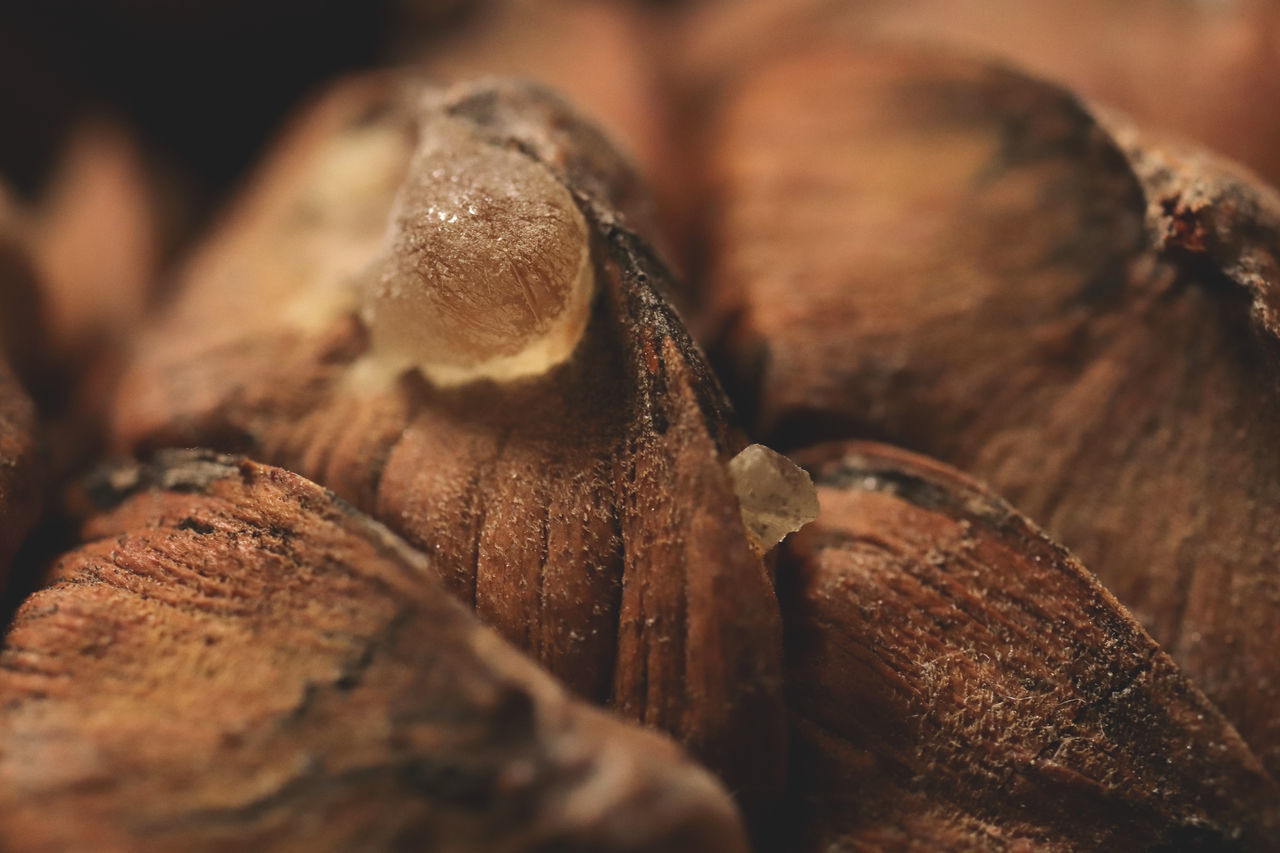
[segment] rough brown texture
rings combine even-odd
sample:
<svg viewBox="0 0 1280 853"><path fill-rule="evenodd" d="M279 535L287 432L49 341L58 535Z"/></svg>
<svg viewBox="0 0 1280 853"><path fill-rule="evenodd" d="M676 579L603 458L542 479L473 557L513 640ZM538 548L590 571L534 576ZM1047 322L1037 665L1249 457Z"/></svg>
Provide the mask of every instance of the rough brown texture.
<svg viewBox="0 0 1280 853"><path fill-rule="evenodd" d="M1273 544L1280 540L1280 462L1275 389L1277 204L1271 194L1192 158L1175 159L1125 137L1128 155L1073 97L1054 87L975 62L912 53L834 54L780 62L745 83L724 116L717 150L719 209L715 222L717 300L731 327L726 345L773 441L792 447L819 437L871 437L922 450L985 479L1077 553L1219 705L1274 773L1280 764L1280 585ZM828 164L819 179L810 164Z"/></svg>
<svg viewBox="0 0 1280 853"><path fill-rule="evenodd" d="M105 509L85 522L86 545L63 556L17 614L0 654L0 842L6 850L421 849L443 850L744 850L744 839L728 796L663 737L618 722L576 700L447 596L424 557L329 493L293 474L244 460L178 451L150 465L116 468L92 492Z"/></svg>
<svg viewBox="0 0 1280 853"><path fill-rule="evenodd" d="M778 568L786 583L788 693L794 718L792 790L797 849L922 850L1173 850L1212 849L1273 850L1280 844L1280 789L1220 713L1090 573L1009 506L950 468L900 450L873 444L828 445L802 454L817 483L823 514L786 544Z"/></svg>
<svg viewBox="0 0 1280 853"><path fill-rule="evenodd" d="M126 446L203 444L230 447L310 476L377 516L447 568L449 589L583 696L610 702L624 716L675 734L747 798L780 784L782 733L779 620L771 579L746 537L727 467L728 458L745 443L731 427L722 392L664 295L671 276L629 225L644 215L638 181L600 134L539 87L493 82L453 89L415 118L428 123L434 114L471 122L485 143L515 148L545 166L571 190L589 225L600 293L588 331L568 363L532 380L435 388L411 370L386 390L361 387L355 367L368 342L355 316L338 309L327 323L290 320L289 306L324 302L285 251L314 246L315 270L325 270L323 246L341 244L342 226L314 228L315 220L256 219L252 209L239 211L227 226L244 252L209 249L189 272L171 309L139 342L137 357L116 401L116 434ZM250 318L225 287L250 288L262 281ZM257 190L260 196L285 199L280 187ZM270 228L289 231L277 247Z"/></svg>

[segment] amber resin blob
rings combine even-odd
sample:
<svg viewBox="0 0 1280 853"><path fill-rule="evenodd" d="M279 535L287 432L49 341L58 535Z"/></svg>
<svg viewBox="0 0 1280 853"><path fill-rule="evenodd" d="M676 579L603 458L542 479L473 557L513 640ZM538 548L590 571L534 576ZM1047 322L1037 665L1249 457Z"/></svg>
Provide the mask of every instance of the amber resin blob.
<svg viewBox="0 0 1280 853"><path fill-rule="evenodd" d="M398 197L386 250L364 281L363 316L371 332L373 360L381 370L397 373L414 367L435 384L451 385L485 378L503 380L539 374L568 358L585 329L595 284L586 223L569 191L542 165L515 148L479 142L467 122L441 116L425 126L407 178Z"/></svg>

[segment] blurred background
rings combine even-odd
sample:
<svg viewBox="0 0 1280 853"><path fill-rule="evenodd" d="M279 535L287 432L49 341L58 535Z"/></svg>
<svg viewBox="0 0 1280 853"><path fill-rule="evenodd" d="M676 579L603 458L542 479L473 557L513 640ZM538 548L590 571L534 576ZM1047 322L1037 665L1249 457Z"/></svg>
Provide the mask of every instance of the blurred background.
<svg viewBox="0 0 1280 853"><path fill-rule="evenodd" d="M69 158L86 157L78 133L122 158L129 147L158 191L169 191L166 242L176 237L217 203L299 101L326 81L358 68L421 61L441 73L518 72L549 79L597 114L650 169L659 168L653 141L642 138L662 116L635 112L650 97L675 107L674 100L788 46L813 40L906 39L956 44L1002 57L1229 155L1276 181L1280 172L1280 12L1271 0L893 0L713 0L682 2L607 0L196 0L176 4L159 0L3 0L0 4L0 103L6 131L0 135L0 172L11 193L35 202Z"/></svg>
<svg viewBox="0 0 1280 853"><path fill-rule="evenodd" d="M1065 84L1083 96L1128 112L1145 126L1195 140L1280 183L1280 4L1264 0L721 0L196 0L180 3L161 0L0 0L0 211L19 224L42 278L59 348L89 350L104 334L126 328L167 280L167 272L207 227L281 128L328 84L364 69L409 65L437 79L489 73L529 75L553 85L604 126L647 176L656 198L669 253L686 272L698 269L698 177L706 168L700 146L708 116L737 75L775 55L824 42L920 41L992 56Z"/></svg>

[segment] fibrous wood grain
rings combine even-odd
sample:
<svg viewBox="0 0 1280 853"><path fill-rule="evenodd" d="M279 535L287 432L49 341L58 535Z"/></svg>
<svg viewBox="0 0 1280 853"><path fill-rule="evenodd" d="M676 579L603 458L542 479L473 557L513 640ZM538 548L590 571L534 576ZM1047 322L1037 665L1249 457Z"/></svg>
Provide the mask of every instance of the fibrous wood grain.
<svg viewBox="0 0 1280 853"><path fill-rule="evenodd" d="M1232 726L1090 573L1005 503L947 466L888 446L854 443L825 446L800 454L818 484L822 516L783 546L778 572L784 578L789 700L793 717L792 832L800 850L1273 850L1280 844L1280 790Z"/></svg>
<svg viewBox="0 0 1280 853"><path fill-rule="evenodd" d="M46 583L20 607L0 651L0 843L6 850L427 849L444 851L745 849L728 795L665 738L627 725L581 703L447 596L428 561L382 527L314 484L279 469L193 450L108 471L89 491L98 508L83 523L85 544L58 559Z"/></svg>
<svg viewBox="0 0 1280 853"><path fill-rule="evenodd" d="M937 53L843 51L782 60L745 81L723 115L718 138L714 284L728 332L724 349L774 445L798 446L818 438L859 437L889 440L930 454L984 479L1076 553L1219 705L1274 773L1280 763L1280 581L1273 545L1280 540L1280 468L1274 307L1280 207L1270 191L1199 156L1181 156L1100 123L1068 92L1004 69Z"/></svg>
<svg viewBox="0 0 1280 853"><path fill-rule="evenodd" d="M673 733L748 798L781 783L780 626L771 578L746 536L726 462L746 441L734 430L722 391L665 295L674 285L666 268L632 226L644 218L644 187L600 133L542 88L506 81L486 81L409 102L381 99L279 156L245 204L192 263L171 309L143 336L115 405L115 433L122 446L203 445L232 448L312 477L373 514L438 560L450 590L584 697L610 703L624 716ZM443 120L465 122L479 143L520 151L548 169L572 193L587 221L599 294L586 333L568 362L527 380L436 387L412 370L373 392L357 378L369 337L343 290L374 257L417 127ZM325 151L363 152L358 202L316 192L317 162Z"/></svg>

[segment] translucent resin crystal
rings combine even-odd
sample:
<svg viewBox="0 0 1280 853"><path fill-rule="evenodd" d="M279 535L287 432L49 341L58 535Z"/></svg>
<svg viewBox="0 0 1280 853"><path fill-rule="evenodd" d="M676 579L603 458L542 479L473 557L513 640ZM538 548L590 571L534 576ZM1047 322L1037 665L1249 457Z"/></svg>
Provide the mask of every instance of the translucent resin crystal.
<svg viewBox="0 0 1280 853"><path fill-rule="evenodd" d="M751 444L730 461L729 470L739 502L744 523L758 550L767 551L787 536L817 518L819 510L815 489L809 475L786 457L760 444Z"/></svg>
<svg viewBox="0 0 1280 853"><path fill-rule="evenodd" d="M363 314L371 331L374 360L395 371L414 366L435 384L450 385L485 378L503 380L539 374L569 357L586 327L594 286L587 226L571 195L546 168L517 150L490 144L461 122L443 117L428 124L393 213L387 250L366 281Z"/></svg>

